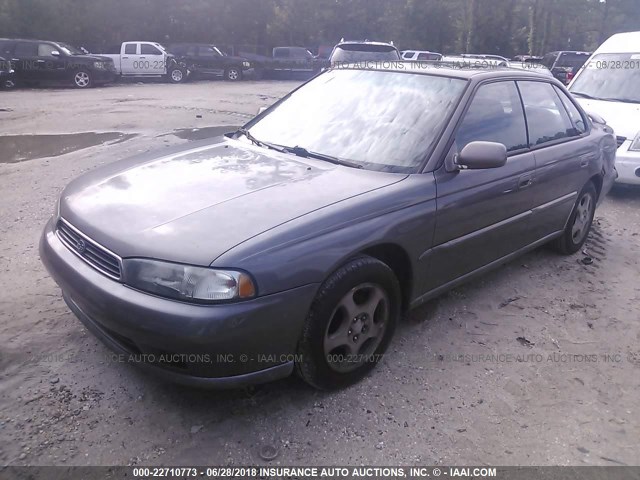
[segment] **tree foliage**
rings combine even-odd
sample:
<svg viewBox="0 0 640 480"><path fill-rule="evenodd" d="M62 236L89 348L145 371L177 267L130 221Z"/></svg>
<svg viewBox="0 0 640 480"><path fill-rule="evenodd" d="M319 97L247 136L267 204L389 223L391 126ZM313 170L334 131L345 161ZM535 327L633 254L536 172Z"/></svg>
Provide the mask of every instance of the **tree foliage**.
<svg viewBox="0 0 640 480"><path fill-rule="evenodd" d="M108 45L128 40L153 40L164 43L183 41L272 46L279 45L298 45L310 47L334 44L342 38L393 41L402 49L425 49L447 53L477 52L509 55L529 53L539 54L558 49L592 50L614 32L640 30L640 0L179 0L0 0L0 36L50 39L88 46Z"/></svg>

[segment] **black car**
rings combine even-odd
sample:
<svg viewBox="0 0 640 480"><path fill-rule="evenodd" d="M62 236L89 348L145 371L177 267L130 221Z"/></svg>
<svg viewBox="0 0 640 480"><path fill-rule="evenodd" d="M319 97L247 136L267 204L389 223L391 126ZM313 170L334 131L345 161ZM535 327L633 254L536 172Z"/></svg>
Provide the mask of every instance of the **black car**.
<svg viewBox="0 0 640 480"><path fill-rule="evenodd" d="M0 57L0 89L9 89L15 87L15 72L11 64L11 62L3 57Z"/></svg>
<svg viewBox="0 0 640 480"><path fill-rule="evenodd" d="M116 77L116 73L113 61L106 57L88 55L76 48L65 43L49 41L17 39L0 39L0 55L10 60L15 71L16 79L19 83L28 84L42 84L40 83L70 85L79 88L87 88L97 85L113 82Z"/></svg>
<svg viewBox="0 0 640 480"><path fill-rule="evenodd" d="M544 56L541 63L545 66L552 72L553 76L565 84L568 85L573 77L577 72L587 61L591 55L591 52L569 51L558 51L548 53Z"/></svg>
<svg viewBox="0 0 640 480"><path fill-rule="evenodd" d="M230 81L237 81L242 79L245 74L251 67L250 61L242 57L230 56L225 54L213 44L206 44L182 43L170 45L168 51L173 54L185 63L191 74L198 77L203 76L213 76L222 77Z"/></svg>

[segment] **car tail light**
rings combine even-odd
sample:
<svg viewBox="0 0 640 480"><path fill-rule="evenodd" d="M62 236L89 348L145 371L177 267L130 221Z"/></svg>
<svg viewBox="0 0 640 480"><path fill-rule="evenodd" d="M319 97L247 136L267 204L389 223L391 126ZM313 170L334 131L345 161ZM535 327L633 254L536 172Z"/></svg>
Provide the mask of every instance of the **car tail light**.
<svg viewBox="0 0 640 480"><path fill-rule="evenodd" d="M569 82L573 79L574 75L574 73L572 72L567 72L566 77L566 81Z"/></svg>

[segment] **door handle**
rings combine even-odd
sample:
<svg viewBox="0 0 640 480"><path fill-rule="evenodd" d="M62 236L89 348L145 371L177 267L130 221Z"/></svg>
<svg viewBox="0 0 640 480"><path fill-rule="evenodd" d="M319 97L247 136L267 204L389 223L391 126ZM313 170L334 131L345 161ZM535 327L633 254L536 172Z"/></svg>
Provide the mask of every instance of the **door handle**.
<svg viewBox="0 0 640 480"><path fill-rule="evenodd" d="M146 57L145 56L141 56L138 58L142 59L146 59Z"/></svg>
<svg viewBox="0 0 640 480"><path fill-rule="evenodd" d="M122 59L129 59L129 57L127 56L123 56Z"/></svg>
<svg viewBox="0 0 640 480"><path fill-rule="evenodd" d="M521 177L519 180L518 187L522 189L522 188L526 188L532 185L533 181L531 177Z"/></svg>

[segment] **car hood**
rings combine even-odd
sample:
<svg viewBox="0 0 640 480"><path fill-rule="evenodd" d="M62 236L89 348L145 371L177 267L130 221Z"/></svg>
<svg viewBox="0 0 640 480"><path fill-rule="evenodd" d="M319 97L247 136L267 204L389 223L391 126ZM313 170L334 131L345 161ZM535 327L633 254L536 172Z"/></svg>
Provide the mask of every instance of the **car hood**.
<svg viewBox="0 0 640 480"><path fill-rule="evenodd" d="M614 131L617 136L623 136L632 140L640 130L640 104L636 104L587 99L575 97L587 113L593 112L601 116Z"/></svg>
<svg viewBox="0 0 640 480"><path fill-rule="evenodd" d="M262 149L237 140L223 139L216 143L159 157L133 159L115 163L88 173L71 182L61 196L60 215L90 238L123 257L148 257L198 265L209 265L220 255L242 242L294 219L350 198L398 182L407 176L402 175L361 170Z"/></svg>

